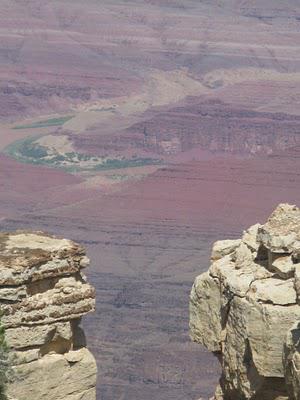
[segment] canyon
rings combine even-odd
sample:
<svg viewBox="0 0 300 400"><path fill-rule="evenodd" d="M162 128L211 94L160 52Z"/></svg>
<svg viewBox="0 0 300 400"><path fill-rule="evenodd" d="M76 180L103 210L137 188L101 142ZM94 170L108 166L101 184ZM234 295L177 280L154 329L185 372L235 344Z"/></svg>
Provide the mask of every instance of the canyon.
<svg viewBox="0 0 300 400"><path fill-rule="evenodd" d="M297 1L239 0L218 1L134 0L99 1L3 0L0 9L1 33L0 61L0 231L40 231L74 240L84 246L92 262L86 276L96 290L97 310L82 321L89 346L98 363L97 395L103 400L167 399L207 399L213 395L219 377L220 367L214 357L202 347L190 342L188 328L188 301L191 284L196 276L208 269L211 244L222 237L238 239L243 229L265 219L279 203L299 204L300 164L299 108L300 96L300 65L299 60L300 10Z"/></svg>

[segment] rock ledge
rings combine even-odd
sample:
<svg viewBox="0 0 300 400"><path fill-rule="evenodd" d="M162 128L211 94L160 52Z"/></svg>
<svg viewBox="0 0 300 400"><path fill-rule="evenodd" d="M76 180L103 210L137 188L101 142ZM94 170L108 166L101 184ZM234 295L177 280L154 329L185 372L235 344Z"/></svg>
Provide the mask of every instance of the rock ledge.
<svg viewBox="0 0 300 400"><path fill-rule="evenodd" d="M213 246L209 271L196 278L190 295L190 327L192 340L205 346L217 355L222 367L222 376L214 398L218 400L244 400L248 399L271 400L300 399L300 224L300 208L286 204L280 204L271 215L265 225L256 224L244 232L240 240L228 240L216 242Z"/></svg>
<svg viewBox="0 0 300 400"><path fill-rule="evenodd" d="M5 328L5 338L11 350L10 355L13 368L13 380L8 387L8 398L15 400L96 400L96 381L97 369L94 357L87 349L84 333L80 327L81 316L95 310L95 291L87 282L81 270L90 264L83 248L70 240L61 239L39 232L26 232L0 233L0 305L2 313L1 321Z"/></svg>

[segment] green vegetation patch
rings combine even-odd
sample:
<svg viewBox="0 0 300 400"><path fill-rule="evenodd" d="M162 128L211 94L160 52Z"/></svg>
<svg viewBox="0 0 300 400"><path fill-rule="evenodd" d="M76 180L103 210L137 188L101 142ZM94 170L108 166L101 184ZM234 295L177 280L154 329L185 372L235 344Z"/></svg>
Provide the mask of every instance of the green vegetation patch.
<svg viewBox="0 0 300 400"><path fill-rule="evenodd" d="M41 135L18 140L7 146L4 151L8 155L21 162L37 165L43 165L62 169L69 172L90 171L99 171L119 169L161 164L162 161L158 159L148 158L140 158L136 157L128 159L124 158L100 158L94 155L85 154L76 152L72 152L60 153L56 152L52 153L44 146L40 145L37 140L44 135Z"/></svg>
<svg viewBox="0 0 300 400"><path fill-rule="evenodd" d="M104 163L99 164L94 167L94 170L104 170L119 169L137 167L152 165L161 164L161 160L157 159L147 158L134 158L132 159L108 159L103 162Z"/></svg>
<svg viewBox="0 0 300 400"><path fill-rule="evenodd" d="M73 115L69 115L71 116L66 116L54 118L52 118L45 120L40 121L30 124L26 125L18 125L14 127L12 128L16 130L19 129L31 129L56 126L61 126L65 123L70 120L75 116Z"/></svg>
<svg viewBox="0 0 300 400"><path fill-rule="evenodd" d="M47 157L47 150L45 147L41 146L37 143L33 143L39 138L37 137L28 137L30 138L21 139L9 145L5 148L4 152L12 157L17 160L26 163L39 164L43 164L43 157Z"/></svg>

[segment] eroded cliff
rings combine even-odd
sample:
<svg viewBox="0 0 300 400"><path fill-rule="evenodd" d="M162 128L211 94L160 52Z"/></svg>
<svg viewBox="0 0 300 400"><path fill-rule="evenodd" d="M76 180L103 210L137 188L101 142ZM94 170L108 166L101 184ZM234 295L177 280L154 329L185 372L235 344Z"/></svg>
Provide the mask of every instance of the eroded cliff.
<svg viewBox="0 0 300 400"><path fill-rule="evenodd" d="M5 329L5 338L10 350L9 357L12 368L11 381L7 387L8 398L15 400L96 400L96 378L97 368L94 358L86 347L85 335L80 326L81 316L95 309L95 291L87 282L81 270L90 263L82 247L72 241L58 238L41 233L15 232L13 233L0 233L0 306L2 313L1 321Z"/></svg>
<svg viewBox="0 0 300 400"><path fill-rule="evenodd" d="M197 277L193 286L190 299L190 324L192 340L204 345L218 356L222 367L222 376L214 399L239 400L246 399L269 400L300 399L300 352L300 331L299 327L300 315L299 299L300 295L300 208L281 203L276 209L264 225L257 224L246 230L240 240L231 240L219 241L214 244L211 257L211 266L207 272Z"/></svg>

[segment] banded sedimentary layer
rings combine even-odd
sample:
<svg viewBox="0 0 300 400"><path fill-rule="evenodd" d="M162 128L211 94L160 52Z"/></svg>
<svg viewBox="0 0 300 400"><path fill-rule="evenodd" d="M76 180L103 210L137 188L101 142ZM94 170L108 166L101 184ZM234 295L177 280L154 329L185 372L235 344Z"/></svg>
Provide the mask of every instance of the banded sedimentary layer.
<svg viewBox="0 0 300 400"><path fill-rule="evenodd" d="M41 233L15 232L13 233L0 233L0 306L2 313L1 321L5 328L5 338L10 350L9 357L11 368L11 380L7 388L8 399L17 400L43 400L94 400L96 396L96 364L94 358L87 348L84 333L80 326L81 317L95 308L95 291L87 282L81 270L90 263L82 247L72 241L58 238Z"/></svg>
<svg viewBox="0 0 300 400"><path fill-rule="evenodd" d="M300 399L300 323L300 208L281 203L276 209L264 225L256 224L245 231L241 239L219 241L214 244L211 257L211 266L207 272L197 277L193 286L190 299L190 324L192 340L205 346L217 355L222 367L222 375L214 399L239 400L251 399L268 400Z"/></svg>

